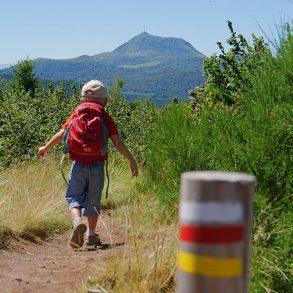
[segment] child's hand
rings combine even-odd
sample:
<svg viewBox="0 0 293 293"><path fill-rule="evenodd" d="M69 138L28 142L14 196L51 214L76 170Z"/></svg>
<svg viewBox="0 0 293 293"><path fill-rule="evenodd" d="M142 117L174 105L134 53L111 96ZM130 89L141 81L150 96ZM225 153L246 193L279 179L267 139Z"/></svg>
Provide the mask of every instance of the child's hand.
<svg viewBox="0 0 293 293"><path fill-rule="evenodd" d="M40 147L37 153L39 157L43 158L47 153L46 147L45 146L41 146L43 147Z"/></svg>
<svg viewBox="0 0 293 293"><path fill-rule="evenodd" d="M137 177L138 175L138 168L136 163L134 160L130 162L130 170L131 168L132 176L133 176Z"/></svg>

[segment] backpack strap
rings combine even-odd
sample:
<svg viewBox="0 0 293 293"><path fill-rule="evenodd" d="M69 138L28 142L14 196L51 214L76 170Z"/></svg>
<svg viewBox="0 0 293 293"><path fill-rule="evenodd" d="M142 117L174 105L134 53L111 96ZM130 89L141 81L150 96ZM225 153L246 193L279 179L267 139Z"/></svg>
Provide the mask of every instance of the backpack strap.
<svg viewBox="0 0 293 293"><path fill-rule="evenodd" d="M105 121L106 120L105 115L105 111L106 110L102 109L102 132L103 138L102 142L101 153L103 156L107 153L109 140L109 132L106 126ZM107 199L108 197L109 187L110 181L108 167L108 158L105 163L106 174L107 180L106 194L105 198Z"/></svg>
<svg viewBox="0 0 293 293"><path fill-rule="evenodd" d="M65 131L63 135L63 140L64 154L67 154L69 152L69 148L68 144L69 134L72 124L72 122L70 122ZM64 158L63 159L64 161Z"/></svg>
<svg viewBox="0 0 293 293"><path fill-rule="evenodd" d="M108 198L108 194L110 181L108 169L108 160L106 160L105 165L107 180L106 194L105 198L107 199Z"/></svg>
<svg viewBox="0 0 293 293"><path fill-rule="evenodd" d="M63 178L67 186L69 185L69 184L65 176L63 168L64 168L64 161L69 150L68 145L68 138L71 126L72 126L72 122L70 122L70 123L67 127L63 135L63 141L64 151L60 161L60 170Z"/></svg>
<svg viewBox="0 0 293 293"><path fill-rule="evenodd" d="M64 174L63 167L64 169L64 160L66 156L66 153L64 153L61 158L60 163L60 170L63 178L67 186L68 186L68 182Z"/></svg>
<svg viewBox="0 0 293 293"><path fill-rule="evenodd" d="M109 140L109 132L105 122L106 120L105 111L106 110L102 109L102 134L103 140L102 138L101 154L103 157L107 153Z"/></svg>

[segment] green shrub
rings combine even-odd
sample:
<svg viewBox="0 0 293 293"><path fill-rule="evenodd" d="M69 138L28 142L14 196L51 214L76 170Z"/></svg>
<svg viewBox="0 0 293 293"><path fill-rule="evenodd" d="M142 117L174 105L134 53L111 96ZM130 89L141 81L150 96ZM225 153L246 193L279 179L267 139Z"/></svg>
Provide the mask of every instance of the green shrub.
<svg viewBox="0 0 293 293"><path fill-rule="evenodd" d="M252 264L251 275L251 292L289 292L292 287L292 252L293 242L292 233L293 155L292 150L293 134L292 130L293 88L292 84L293 68L293 41L290 32L278 50L278 54L273 58L269 53L258 67L253 67L253 73L246 76L250 79L242 86L237 88L236 82L234 89L216 87L214 79L208 79L205 89L197 89L189 105L181 103L165 107L154 130L149 136L147 142L149 146L146 161L147 177L146 186L152 190L167 210L172 211L178 202L180 177L182 172L193 170L218 170L244 172L252 174L256 177ZM233 98L237 96L237 100L233 99L233 103L226 98L216 99L220 96L225 97L229 92ZM231 73L228 69L221 73L226 77L233 77L235 72Z"/></svg>
<svg viewBox="0 0 293 293"><path fill-rule="evenodd" d="M124 80L118 79L115 85L109 89L111 101L107 107L107 110L117 124L120 136L124 142L129 148L136 158L143 164L145 159L145 152L148 146L145 140L145 136L153 132L159 114L159 110L152 102L147 99L138 99L131 102L126 101L125 97L121 94L121 90L124 84Z"/></svg>
<svg viewBox="0 0 293 293"><path fill-rule="evenodd" d="M67 118L78 101L74 96L69 96L66 91L63 84L48 90L40 85L34 91L34 96L31 96L30 92L25 91L22 86L11 85L7 85L1 93L0 100L0 158L1 156L0 170L14 163L29 159L36 155L37 148L51 137L54 133L58 131Z"/></svg>

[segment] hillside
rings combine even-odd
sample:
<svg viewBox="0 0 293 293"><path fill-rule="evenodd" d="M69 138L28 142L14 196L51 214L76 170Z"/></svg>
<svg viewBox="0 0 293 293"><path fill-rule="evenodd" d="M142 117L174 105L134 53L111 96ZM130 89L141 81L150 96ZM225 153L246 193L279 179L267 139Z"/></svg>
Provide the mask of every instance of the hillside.
<svg viewBox="0 0 293 293"><path fill-rule="evenodd" d="M0 64L0 70L3 69L10 67L10 64Z"/></svg>
<svg viewBox="0 0 293 293"><path fill-rule="evenodd" d="M34 60L35 64L35 71L38 78L44 80L49 80L56 82L63 80L67 81L71 80L82 83L92 79L99 79L104 81L107 86L112 85L117 77L121 77L126 81L123 94L130 100L139 97L152 96L154 100L159 104L166 103L173 95L182 98L186 98L188 89L192 89L197 85L202 85L204 81L201 71L203 62L205 56L194 48L191 44L182 39L176 38L167 38L151 35L145 32L136 36L113 51L99 54L92 56L83 55L72 59L53 59L39 58ZM4 69L0 71L0 76L7 76L11 70L9 69Z"/></svg>

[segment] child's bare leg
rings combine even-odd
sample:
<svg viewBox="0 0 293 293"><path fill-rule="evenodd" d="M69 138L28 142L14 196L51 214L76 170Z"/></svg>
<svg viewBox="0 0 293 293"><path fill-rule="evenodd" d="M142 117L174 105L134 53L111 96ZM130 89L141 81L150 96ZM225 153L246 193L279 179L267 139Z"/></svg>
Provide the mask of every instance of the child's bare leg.
<svg viewBox="0 0 293 293"><path fill-rule="evenodd" d="M74 208L73 207L70 211L72 218L73 219L78 217L79 219L81 216L81 209L78 207Z"/></svg>

